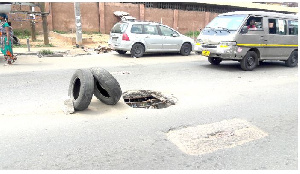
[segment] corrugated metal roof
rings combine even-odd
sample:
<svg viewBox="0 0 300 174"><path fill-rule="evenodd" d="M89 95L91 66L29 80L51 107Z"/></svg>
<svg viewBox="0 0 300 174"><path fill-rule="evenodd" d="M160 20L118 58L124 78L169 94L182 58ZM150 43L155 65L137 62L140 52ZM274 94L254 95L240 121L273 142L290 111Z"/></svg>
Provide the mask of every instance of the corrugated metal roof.
<svg viewBox="0 0 300 174"><path fill-rule="evenodd" d="M266 10L282 12L298 13L298 7L288 7L276 5L270 5L257 3L247 2L196 2L198 3L202 3L216 5L232 6L239 7L249 8L253 8L261 10Z"/></svg>

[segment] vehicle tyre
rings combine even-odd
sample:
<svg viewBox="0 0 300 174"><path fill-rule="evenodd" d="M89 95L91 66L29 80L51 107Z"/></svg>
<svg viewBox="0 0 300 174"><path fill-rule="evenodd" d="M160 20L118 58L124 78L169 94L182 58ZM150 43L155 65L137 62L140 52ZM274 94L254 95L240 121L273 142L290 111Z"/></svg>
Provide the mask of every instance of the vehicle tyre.
<svg viewBox="0 0 300 174"><path fill-rule="evenodd" d="M143 56L144 52L145 52L145 48L142 44L138 43L135 43L132 47L131 52L131 56L134 57L138 58Z"/></svg>
<svg viewBox="0 0 300 174"><path fill-rule="evenodd" d="M218 57L208 57L208 61L213 65L219 65L220 63L221 61L222 63L222 59Z"/></svg>
<svg viewBox="0 0 300 174"><path fill-rule="evenodd" d="M181 48L180 50L180 54L184 56L188 56L192 50L192 48L191 44L188 43L184 43Z"/></svg>
<svg viewBox="0 0 300 174"><path fill-rule="evenodd" d="M127 51L120 50L116 50L116 52L118 52L120 54L126 54Z"/></svg>
<svg viewBox="0 0 300 174"><path fill-rule="evenodd" d="M68 94L73 102L74 108L75 110L80 111L85 110L89 105L91 101L93 95L94 89L94 79L92 74L89 69L79 69L77 70L76 70L72 77L70 82Z"/></svg>
<svg viewBox="0 0 300 174"><path fill-rule="evenodd" d="M20 40L15 36L13 36L13 44L16 45L20 45Z"/></svg>
<svg viewBox="0 0 300 174"><path fill-rule="evenodd" d="M285 65L289 67L294 67L298 65L298 51L293 51L289 57L285 62Z"/></svg>
<svg viewBox="0 0 300 174"><path fill-rule="evenodd" d="M122 94L122 92L119 84L117 80L106 70L102 68L96 68L96 67L90 69L94 77L94 82L95 80L94 87L94 95L102 102L108 105L114 105L119 101Z"/></svg>
<svg viewBox="0 0 300 174"><path fill-rule="evenodd" d="M252 71L257 65L257 61L258 57L256 53L253 51L248 51L246 55L243 58L240 63L241 64L241 68L245 71Z"/></svg>

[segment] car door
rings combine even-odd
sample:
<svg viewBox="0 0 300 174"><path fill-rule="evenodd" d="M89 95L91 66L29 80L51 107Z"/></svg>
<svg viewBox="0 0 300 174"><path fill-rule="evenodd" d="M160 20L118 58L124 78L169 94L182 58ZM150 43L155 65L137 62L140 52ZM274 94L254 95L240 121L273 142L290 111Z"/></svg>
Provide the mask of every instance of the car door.
<svg viewBox="0 0 300 174"><path fill-rule="evenodd" d="M239 46L244 47L248 49L255 48L257 48L261 54L261 58L264 58L265 56L265 50L264 46L266 42L264 27L264 18L260 16L250 16L244 25L246 28L248 25L248 32L246 33L242 33L242 32L238 35L236 39L238 47ZM253 27L250 27L250 21L253 20L255 21L255 23Z"/></svg>
<svg viewBox="0 0 300 174"><path fill-rule="evenodd" d="M159 26L162 35L163 37L163 50L166 51L179 51L181 47L182 41L182 39L178 33L170 28L162 25Z"/></svg>
<svg viewBox="0 0 300 174"><path fill-rule="evenodd" d="M287 28L287 22L285 19L273 18L269 17L271 18L268 18L268 28L266 36L266 41L265 56L266 57L270 59L274 59L283 60L288 58L293 49L293 48L287 45L292 45L294 39L288 35Z"/></svg>
<svg viewBox="0 0 300 174"><path fill-rule="evenodd" d="M159 34L157 25L145 24L144 25L144 39L146 50L147 51L161 51L163 46L162 44L163 42L163 37L160 35Z"/></svg>

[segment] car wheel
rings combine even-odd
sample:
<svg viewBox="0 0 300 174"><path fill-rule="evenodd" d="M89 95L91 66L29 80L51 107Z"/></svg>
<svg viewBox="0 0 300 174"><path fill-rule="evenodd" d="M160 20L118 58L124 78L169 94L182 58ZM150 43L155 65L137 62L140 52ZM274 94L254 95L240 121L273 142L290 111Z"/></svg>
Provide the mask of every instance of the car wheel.
<svg viewBox="0 0 300 174"><path fill-rule="evenodd" d="M93 95L94 89L94 79L92 73L87 69L79 69L77 70L76 70L72 77L70 82L68 94L73 102L74 108L75 110L80 111L85 110L89 105L91 101Z"/></svg>
<svg viewBox="0 0 300 174"><path fill-rule="evenodd" d="M137 43L133 45L131 51L131 56L134 57L138 58L143 56L144 52L145 52L145 48L142 44L138 43Z"/></svg>
<svg viewBox="0 0 300 174"><path fill-rule="evenodd" d="M294 67L298 65L298 51L293 51L289 57L285 62L285 65L289 67Z"/></svg>
<svg viewBox="0 0 300 174"><path fill-rule="evenodd" d="M208 61L213 65L219 65L220 63L221 61L222 63L222 59L217 57L208 57Z"/></svg>
<svg viewBox="0 0 300 174"><path fill-rule="evenodd" d="M241 64L241 68L246 71L252 71L257 65L257 61L258 57L256 53L253 51L249 51L243 58L240 63Z"/></svg>
<svg viewBox="0 0 300 174"><path fill-rule="evenodd" d="M127 51L120 50L116 50L116 52L118 52L120 54L126 54Z"/></svg>
<svg viewBox="0 0 300 174"><path fill-rule="evenodd" d="M106 70L102 68L92 68L90 69L94 77L95 82L94 85L94 94L98 100L99 99L102 102L108 105L114 105L119 101L122 94L122 92L119 84L117 80Z"/></svg>
<svg viewBox="0 0 300 174"><path fill-rule="evenodd" d="M180 54L184 56L188 56L192 50L192 48L191 44L187 43L184 43L181 48L180 53Z"/></svg>

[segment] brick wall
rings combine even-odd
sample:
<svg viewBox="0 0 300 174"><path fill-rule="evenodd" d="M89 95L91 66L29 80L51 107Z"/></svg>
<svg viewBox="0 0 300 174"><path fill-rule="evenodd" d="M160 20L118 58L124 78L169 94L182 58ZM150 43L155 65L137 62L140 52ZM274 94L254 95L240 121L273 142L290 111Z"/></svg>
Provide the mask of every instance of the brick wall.
<svg viewBox="0 0 300 174"><path fill-rule="evenodd" d="M197 31L200 27L202 28L216 16L218 15L217 13L198 11L173 10L171 9L145 8L143 4L120 3L108 2L89 2L85 3L81 2L80 5L81 14L82 30L88 32L99 32L108 34L115 23L121 20L114 15L114 11L124 11L130 13L130 15L140 20L160 22L173 28L184 34L189 31ZM58 31L71 31L75 32L75 23L74 6L73 2L53 2L49 3L46 3L46 11L51 11L47 18L48 22L48 29L51 31L55 30ZM30 30L30 24L29 20L25 21L11 20L14 29L25 29ZM12 19L22 18L26 18L26 14L9 14L9 18ZM37 17L36 29L38 32L42 32L42 25L41 18ZM30 7L23 6L19 9L20 6L13 5L13 10L28 10ZM40 10L37 7L36 10Z"/></svg>

